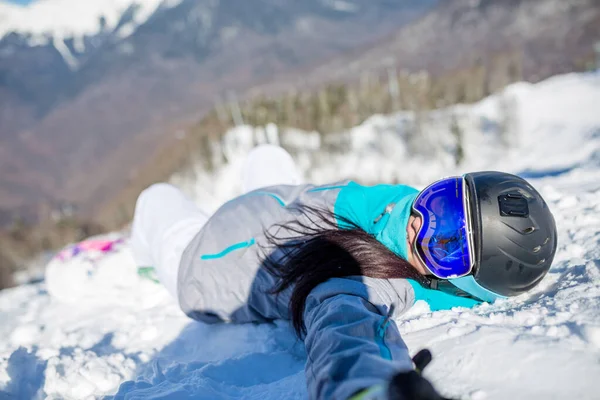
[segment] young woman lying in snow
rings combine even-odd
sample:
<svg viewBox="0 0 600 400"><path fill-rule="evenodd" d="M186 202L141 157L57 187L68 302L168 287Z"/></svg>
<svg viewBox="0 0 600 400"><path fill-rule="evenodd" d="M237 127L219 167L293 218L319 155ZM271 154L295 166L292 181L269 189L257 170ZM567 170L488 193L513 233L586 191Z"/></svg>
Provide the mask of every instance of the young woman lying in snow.
<svg viewBox="0 0 600 400"><path fill-rule="evenodd" d="M261 188L261 168L248 167L245 172L253 181L249 192L226 203L210 217L173 186L159 183L147 189L138 198L132 230L132 245L138 266L154 266L159 279L178 301L183 311L191 318L207 322L249 322L289 319L305 343L308 356L306 376L310 399L442 399L416 370L394 320L419 300L425 300L432 310L466 307L525 292L537 285L549 269L555 253L557 240L554 218L540 194L522 178L501 172L479 172L443 179L420 191L404 185L363 186L351 181L322 185L278 185ZM258 149L254 156L279 172L294 162L281 148ZM257 156L262 153L271 153L265 158Z"/></svg>

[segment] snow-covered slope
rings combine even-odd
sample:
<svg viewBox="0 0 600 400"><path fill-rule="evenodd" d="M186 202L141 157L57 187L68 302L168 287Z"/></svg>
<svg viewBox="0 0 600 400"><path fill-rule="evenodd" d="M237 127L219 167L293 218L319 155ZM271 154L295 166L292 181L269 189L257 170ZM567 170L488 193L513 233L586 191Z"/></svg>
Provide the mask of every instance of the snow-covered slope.
<svg viewBox="0 0 600 400"><path fill-rule="evenodd" d="M142 24L162 5L171 7L178 4L181 0L40 0L25 6L18 6L0 2L0 38L6 34L12 32L29 35L33 43L45 42L51 39L78 38L95 35L103 31L112 32L126 12L132 12L132 21L126 26L120 28L123 36L127 36L138 26Z"/></svg>
<svg viewBox="0 0 600 400"><path fill-rule="evenodd" d="M418 186L438 177L473 169L495 168L521 173L540 189L556 216L559 234L559 249L552 271L532 293L491 305L431 313L425 304L418 304L397 324L412 352L428 346L436 357L426 374L446 396L464 399L598 399L596 380L600 373L600 166L600 74L572 75L553 78L536 85L518 84L478 104L437 111L425 117L403 113L393 116L375 116L350 132L333 139L347 146L346 151L323 158L319 135L297 132L279 133L279 140L294 148L309 180L326 181L349 175L368 181L406 180ZM306 354L286 322L260 325L207 325L186 319L161 287L137 278L127 245L119 251L99 260L70 265L90 270L89 279L76 289L65 284L60 294L83 292L75 301L62 302L49 296L45 283L20 287L0 293L0 398L95 398L117 393L115 398L226 399L306 399L303 367ZM240 163L249 146L249 128L242 127L230 132L221 148L233 161L209 176L200 170L174 178L202 202L212 207L239 190ZM455 167L458 131L464 148L464 162ZM274 141L276 136L273 126L258 136ZM420 121L421 135L413 136L415 121Z"/></svg>
<svg viewBox="0 0 600 400"><path fill-rule="evenodd" d="M459 105L419 116L407 111L390 116L374 115L362 124L346 132L322 136L315 132L288 130L280 132L272 125L266 129L241 126L228 132L221 143L212 145L216 164L222 159L234 160L207 174L200 166L191 171L186 171L174 177L174 183L182 187L198 201L210 207L217 207L223 199L230 198L242 192L237 178L241 173L243 156L258 142L278 142L293 153L309 182L326 183L345 177L354 178L368 184L383 182L400 182L418 186L424 186L441 176L475 170L496 169L529 177L545 176L590 169L599 173L596 169L600 163L599 126L600 79L598 74L569 74L555 77L536 84L518 83L473 105ZM457 153L461 146L464 159L457 166Z"/></svg>

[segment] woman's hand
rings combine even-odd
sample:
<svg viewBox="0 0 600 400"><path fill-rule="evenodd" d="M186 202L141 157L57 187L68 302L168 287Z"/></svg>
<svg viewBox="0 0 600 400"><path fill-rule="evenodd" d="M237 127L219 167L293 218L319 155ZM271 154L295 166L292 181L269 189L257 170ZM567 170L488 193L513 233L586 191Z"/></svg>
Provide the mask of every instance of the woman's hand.
<svg viewBox="0 0 600 400"><path fill-rule="evenodd" d="M415 365L415 370L399 373L395 375L386 387L380 385L366 390L354 396L349 400L451 400L440 395L428 380L422 377L421 373L426 366L430 363L432 356L429 350L423 349L412 358Z"/></svg>
<svg viewBox="0 0 600 400"><path fill-rule="evenodd" d="M421 376L421 373L427 365L431 362L432 358L431 352L427 349L423 349L416 354L413 358L416 370L397 374L392 379L388 387L388 400L450 400L439 395L430 382Z"/></svg>
<svg viewBox="0 0 600 400"><path fill-rule="evenodd" d="M439 394L428 380L424 378L416 371L408 371L410 372L400 373L395 376L392 379L388 387L387 400L449 400Z"/></svg>

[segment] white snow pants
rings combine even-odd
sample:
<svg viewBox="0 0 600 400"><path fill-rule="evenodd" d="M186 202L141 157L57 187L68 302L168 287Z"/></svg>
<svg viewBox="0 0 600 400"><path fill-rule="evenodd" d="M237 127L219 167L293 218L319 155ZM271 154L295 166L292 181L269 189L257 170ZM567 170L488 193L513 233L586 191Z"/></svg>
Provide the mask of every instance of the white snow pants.
<svg viewBox="0 0 600 400"><path fill-rule="evenodd" d="M176 300L178 270L183 252L187 246L208 220L210 215L201 209L178 189L170 184L160 183L151 186L143 191L137 199L132 226L131 244L136 264L140 267L154 267L159 280ZM244 193L263 187L280 184L302 184L302 179L291 156L282 148L272 145L261 145L252 150L245 161L242 170L242 186Z"/></svg>

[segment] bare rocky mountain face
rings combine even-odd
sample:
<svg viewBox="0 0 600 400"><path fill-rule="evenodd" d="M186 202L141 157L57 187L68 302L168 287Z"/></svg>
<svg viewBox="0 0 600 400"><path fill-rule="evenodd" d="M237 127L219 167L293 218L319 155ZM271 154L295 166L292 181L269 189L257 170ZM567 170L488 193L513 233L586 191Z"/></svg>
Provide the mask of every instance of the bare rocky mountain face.
<svg viewBox="0 0 600 400"><path fill-rule="evenodd" d="M499 54L511 54L521 78L530 81L537 81L555 74L569 72L580 67L584 60L592 59L594 44L600 41L600 0L454 0L442 2L422 18L402 28L382 42L366 50L338 58L315 69L305 78L307 82L321 82L336 79L354 79L365 71L384 70L390 66L413 71L425 70L432 74L446 73L479 63L486 64Z"/></svg>
<svg viewBox="0 0 600 400"><path fill-rule="evenodd" d="M115 29L101 29L97 34L80 37L46 37L44 41L34 40L26 33L9 33L0 39L0 215L5 223L16 213L33 219L43 203L52 208L62 201L73 202L88 212L108 198L134 174L136 166L143 165L164 141L168 141L179 128L196 119L213 105L216 99L233 90L240 92L254 85L269 81L288 70L307 68L333 58L347 51L369 46L422 14L437 1L347 0L183 0L177 6L161 7L132 32L122 33L137 13L134 4L123 14Z"/></svg>

